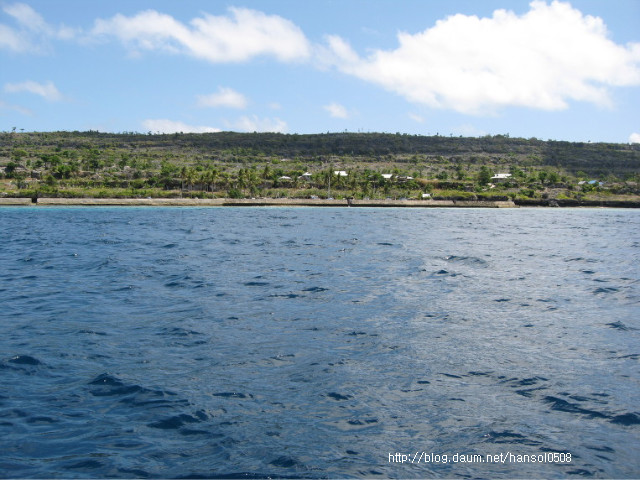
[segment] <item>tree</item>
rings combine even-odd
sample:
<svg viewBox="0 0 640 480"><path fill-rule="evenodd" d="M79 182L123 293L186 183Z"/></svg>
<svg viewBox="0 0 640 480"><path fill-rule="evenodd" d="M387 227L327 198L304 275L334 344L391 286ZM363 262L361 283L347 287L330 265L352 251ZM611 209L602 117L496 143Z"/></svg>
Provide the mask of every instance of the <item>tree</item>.
<svg viewBox="0 0 640 480"><path fill-rule="evenodd" d="M47 186L52 187L56 187L57 185L57 181L55 177L53 175L49 174L44 177L44 182Z"/></svg>
<svg viewBox="0 0 640 480"><path fill-rule="evenodd" d="M211 191L213 192L215 188L215 184L218 178L219 174L218 170L216 168L212 168L206 171L201 174L201 181L203 184L203 190L206 185L207 191Z"/></svg>
<svg viewBox="0 0 640 480"><path fill-rule="evenodd" d="M478 184L483 185L485 185L491 182L491 179L492 175L490 170L484 165L483 165L480 170L477 177Z"/></svg>
<svg viewBox="0 0 640 480"><path fill-rule="evenodd" d="M186 171L186 175L185 179L190 193L192 190L192 188L195 183L197 176L196 172L192 167L188 167Z"/></svg>
<svg viewBox="0 0 640 480"><path fill-rule="evenodd" d="M12 158L17 162L21 161L24 157L28 156L28 152L22 149L17 149L12 152Z"/></svg>
<svg viewBox="0 0 640 480"><path fill-rule="evenodd" d="M197 177L195 170L191 167L183 166L180 173L181 181L181 193L184 189L184 185L186 184L190 193L191 189Z"/></svg>
<svg viewBox="0 0 640 480"><path fill-rule="evenodd" d="M527 177L526 176L525 172L513 164L510 168L510 172L514 178L518 179L519 180L523 180Z"/></svg>
<svg viewBox="0 0 640 480"><path fill-rule="evenodd" d="M208 191L210 184L212 183L210 179L211 175L210 171L204 171L200 173L199 177L199 181L201 188L202 191Z"/></svg>
<svg viewBox="0 0 640 480"><path fill-rule="evenodd" d="M6 165L5 170L5 174L7 178L13 178L15 170L19 165L14 162L10 162Z"/></svg>
<svg viewBox="0 0 640 480"><path fill-rule="evenodd" d="M88 151L85 159L85 163L87 167L95 171L96 171L103 167L104 163L100 159L101 152L97 148L93 148Z"/></svg>
<svg viewBox="0 0 640 480"><path fill-rule="evenodd" d="M28 187L28 183L26 181L26 174L22 172L18 172L20 173L14 173L13 177L15 181L16 186L20 189L24 189Z"/></svg>
<svg viewBox="0 0 640 480"><path fill-rule="evenodd" d="M547 178L550 184L557 184L560 180L558 173L554 171L552 171L548 173L548 177Z"/></svg>

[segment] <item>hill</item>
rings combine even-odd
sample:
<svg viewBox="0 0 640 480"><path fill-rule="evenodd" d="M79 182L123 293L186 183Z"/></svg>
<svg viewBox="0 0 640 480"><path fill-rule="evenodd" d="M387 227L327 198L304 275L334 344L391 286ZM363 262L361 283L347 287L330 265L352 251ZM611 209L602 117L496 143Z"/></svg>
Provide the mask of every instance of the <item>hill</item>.
<svg viewBox="0 0 640 480"><path fill-rule="evenodd" d="M580 143L517 138L501 135L474 138L372 133L281 134L277 133L235 133L175 134L105 133L90 132L6 132L0 134L0 194L15 196L163 196L200 195L241 197L256 196L309 196L350 195L358 197L417 197L426 193L444 196L521 196L532 198L563 195L568 198L595 194L618 195L638 194L637 184L640 177L640 144ZM498 172L507 175L491 180Z"/></svg>

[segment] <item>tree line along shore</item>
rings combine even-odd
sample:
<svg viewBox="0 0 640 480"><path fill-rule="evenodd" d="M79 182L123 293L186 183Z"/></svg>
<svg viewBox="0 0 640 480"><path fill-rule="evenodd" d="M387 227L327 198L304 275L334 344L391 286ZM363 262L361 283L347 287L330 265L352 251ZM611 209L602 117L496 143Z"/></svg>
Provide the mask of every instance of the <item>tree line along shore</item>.
<svg viewBox="0 0 640 480"><path fill-rule="evenodd" d="M565 142L515 138L499 135L476 138L370 133L334 133L307 135L268 133L142 134L138 133L62 132L17 132L0 132L0 197L2 205L20 198L46 205L46 199L69 199L68 204L82 204L81 199L112 199L114 205L125 198L136 204L147 204L156 199L167 199L164 203L187 204L189 199L200 199L199 204L273 204L275 199L289 204L348 205L462 206L475 203L479 206L532 205L567 206L638 206L640 202L640 145Z"/></svg>

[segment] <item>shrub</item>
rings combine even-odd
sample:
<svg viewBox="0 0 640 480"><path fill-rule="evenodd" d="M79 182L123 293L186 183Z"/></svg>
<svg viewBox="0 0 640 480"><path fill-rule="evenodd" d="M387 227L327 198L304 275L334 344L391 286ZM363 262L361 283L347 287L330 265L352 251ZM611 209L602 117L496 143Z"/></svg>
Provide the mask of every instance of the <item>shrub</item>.
<svg viewBox="0 0 640 480"><path fill-rule="evenodd" d="M235 199L240 199L245 198L245 196L239 189L233 188L229 190L228 190L227 194L228 198Z"/></svg>

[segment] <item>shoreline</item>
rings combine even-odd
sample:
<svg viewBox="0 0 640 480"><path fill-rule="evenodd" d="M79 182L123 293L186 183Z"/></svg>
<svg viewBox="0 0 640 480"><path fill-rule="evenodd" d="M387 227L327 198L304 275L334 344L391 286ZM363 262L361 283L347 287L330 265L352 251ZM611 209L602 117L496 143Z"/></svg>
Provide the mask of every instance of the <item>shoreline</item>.
<svg viewBox="0 0 640 480"><path fill-rule="evenodd" d="M191 207L260 206L345 207L466 207L491 208L511 208L518 207L511 201L473 201L451 200L360 200L296 199L275 199L271 198L251 199L234 199L226 198L210 199L188 198L83 198L38 198L34 200L30 198L0 198L0 205L13 206L187 206Z"/></svg>
<svg viewBox="0 0 640 480"><path fill-rule="evenodd" d="M210 199L188 198L39 198L17 198L5 197L0 199L0 206L148 206L203 207L248 206L252 207L261 206L336 207L399 207L422 208L497 208L542 207L596 207L619 208L640 208L640 202L636 201L613 200L593 201L561 200L502 200L498 201L466 200L364 200L292 199L276 199L272 198L250 199L234 199L226 198Z"/></svg>

